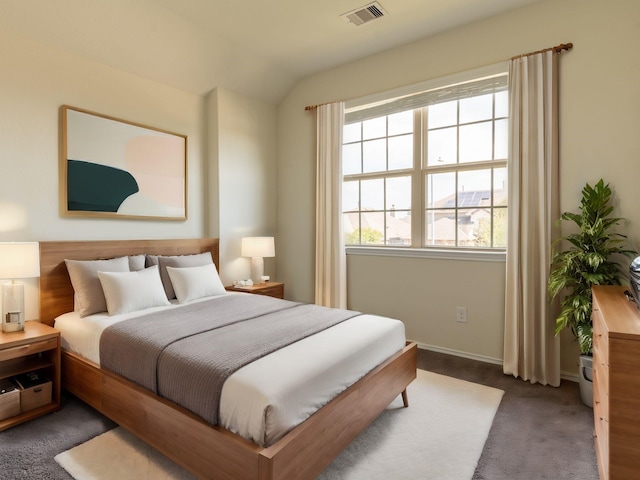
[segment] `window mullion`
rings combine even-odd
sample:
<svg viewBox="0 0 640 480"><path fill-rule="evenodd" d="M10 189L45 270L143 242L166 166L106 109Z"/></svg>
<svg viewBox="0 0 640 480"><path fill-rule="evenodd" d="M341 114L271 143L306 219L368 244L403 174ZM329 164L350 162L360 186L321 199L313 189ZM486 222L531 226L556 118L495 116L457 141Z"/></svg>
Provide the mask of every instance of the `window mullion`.
<svg viewBox="0 0 640 480"><path fill-rule="evenodd" d="M391 178L411 175L414 169L404 169L402 170L397 170L389 172L373 172L362 174L352 174L343 176L343 181L367 180L383 178Z"/></svg>
<svg viewBox="0 0 640 480"><path fill-rule="evenodd" d="M454 216L454 246L459 248L459 209L460 205L459 196L459 170L456 168L455 177L455 193ZM456 166L460 166L460 101L456 101Z"/></svg>
<svg viewBox="0 0 640 480"><path fill-rule="evenodd" d="M421 248L423 244L424 220L423 208L424 202L424 189L422 169L424 146L425 142L424 135L426 122L422 115L426 109L416 109L414 112L414 136L413 159L412 184L411 219L411 246L415 248Z"/></svg>
<svg viewBox="0 0 640 480"><path fill-rule="evenodd" d="M495 186L495 169L492 169L491 181L492 181L491 187L492 187L491 194L492 192L491 201L491 240L490 244L491 248L496 248L495 242L496 238L496 209Z"/></svg>

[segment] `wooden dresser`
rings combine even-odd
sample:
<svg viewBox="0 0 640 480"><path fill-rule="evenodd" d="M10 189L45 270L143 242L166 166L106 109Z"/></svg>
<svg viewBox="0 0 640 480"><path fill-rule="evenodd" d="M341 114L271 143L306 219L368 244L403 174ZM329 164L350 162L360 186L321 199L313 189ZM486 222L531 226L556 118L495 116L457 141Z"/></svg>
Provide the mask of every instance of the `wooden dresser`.
<svg viewBox="0 0 640 480"><path fill-rule="evenodd" d="M640 312L634 303L627 300L624 294L626 287L606 286L595 286L593 290L593 360L595 444L601 480L626 480L640 478Z"/></svg>

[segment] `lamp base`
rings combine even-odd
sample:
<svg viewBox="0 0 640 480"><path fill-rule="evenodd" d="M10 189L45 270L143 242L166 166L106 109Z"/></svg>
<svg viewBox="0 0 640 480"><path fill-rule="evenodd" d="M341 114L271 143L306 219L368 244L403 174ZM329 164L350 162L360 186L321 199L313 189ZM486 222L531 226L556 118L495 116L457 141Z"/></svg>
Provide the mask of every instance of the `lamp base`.
<svg viewBox="0 0 640 480"><path fill-rule="evenodd" d="M3 321L2 328L2 332L13 332L24 331L24 323L4 323Z"/></svg>
<svg viewBox="0 0 640 480"><path fill-rule="evenodd" d="M2 331L7 332L24 331L24 284L13 282L2 285Z"/></svg>
<svg viewBox="0 0 640 480"><path fill-rule="evenodd" d="M264 271L264 264L263 257L252 257L251 262L251 278L254 284L258 284L263 283L262 278Z"/></svg>

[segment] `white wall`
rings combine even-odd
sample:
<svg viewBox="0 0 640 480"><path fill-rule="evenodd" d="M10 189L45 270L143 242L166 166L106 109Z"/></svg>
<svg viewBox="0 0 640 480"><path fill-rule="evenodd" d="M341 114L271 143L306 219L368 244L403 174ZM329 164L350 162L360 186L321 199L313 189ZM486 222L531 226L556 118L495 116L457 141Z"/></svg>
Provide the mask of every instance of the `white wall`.
<svg viewBox="0 0 640 480"><path fill-rule="evenodd" d="M637 183L640 178L640 87L640 63L636 61L635 47L640 44L640 2L633 0L550 0L432 37L312 76L299 83L278 107L278 231L281 252L278 258L278 279L287 282L288 297L302 301L313 301L315 114L304 111L305 105L359 97L506 60L512 56L571 41L575 47L560 58L561 72L560 112L561 118L561 210L576 211L582 186L603 177L612 185L616 196L617 214L630 220L626 229L633 247L640 248L640 214ZM504 284L504 264L451 261L417 258L411 259L367 256L348 258L349 307L359 310L395 316L405 321L409 337L424 344L494 359L502 359ZM562 370L570 372L576 371L577 350L572 339L562 338ZM455 324L455 306L467 306L469 324Z"/></svg>
<svg viewBox="0 0 640 480"><path fill-rule="evenodd" d="M276 236L276 107L218 87L207 96L207 104L210 159L209 189L210 214L212 227L217 221L217 234L220 238L220 256L222 265L221 278L226 285L234 280L250 278L250 259L241 257L240 246L242 236ZM265 262L265 274L276 278L275 260L268 258ZM276 244L276 256L280 246Z"/></svg>

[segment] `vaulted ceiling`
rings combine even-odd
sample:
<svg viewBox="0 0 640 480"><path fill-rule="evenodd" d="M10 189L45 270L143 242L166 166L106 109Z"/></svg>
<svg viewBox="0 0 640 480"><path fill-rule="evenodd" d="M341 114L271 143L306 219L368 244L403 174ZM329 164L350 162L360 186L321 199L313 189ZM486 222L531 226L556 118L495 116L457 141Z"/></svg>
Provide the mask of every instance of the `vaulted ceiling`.
<svg viewBox="0 0 640 480"><path fill-rule="evenodd" d="M385 16L359 26L346 21L340 16L374 2L364 0L18 0L0 0L0 29L14 33L98 62L197 94L204 94L218 86L277 104L297 82L306 76L462 25L533 3L541 0L377 0Z"/></svg>

